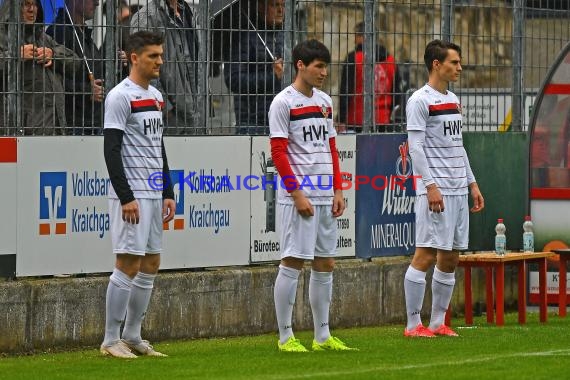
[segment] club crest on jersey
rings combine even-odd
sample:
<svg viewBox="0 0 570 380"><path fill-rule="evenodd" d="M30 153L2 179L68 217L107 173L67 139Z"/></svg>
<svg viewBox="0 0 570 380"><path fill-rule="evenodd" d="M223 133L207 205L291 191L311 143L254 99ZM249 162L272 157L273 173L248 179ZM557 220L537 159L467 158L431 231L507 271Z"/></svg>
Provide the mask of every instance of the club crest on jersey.
<svg viewBox="0 0 570 380"><path fill-rule="evenodd" d="M457 103L456 106L457 110L460 114L462 113L462 109L461 104Z"/></svg>
<svg viewBox="0 0 570 380"><path fill-rule="evenodd" d="M155 100L155 104L158 111L162 111L161 105L159 101L157 100Z"/></svg>
<svg viewBox="0 0 570 380"><path fill-rule="evenodd" d="M328 108L324 105L322 105L321 108L321 112L326 120L327 117L328 118L329 113Z"/></svg>

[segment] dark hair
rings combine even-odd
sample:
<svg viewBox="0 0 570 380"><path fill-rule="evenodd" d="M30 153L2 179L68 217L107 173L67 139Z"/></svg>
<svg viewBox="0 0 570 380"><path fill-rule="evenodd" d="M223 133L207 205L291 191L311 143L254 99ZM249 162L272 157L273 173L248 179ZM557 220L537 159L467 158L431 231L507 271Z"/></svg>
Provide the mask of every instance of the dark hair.
<svg viewBox="0 0 570 380"><path fill-rule="evenodd" d="M296 72L298 69L296 63L300 60L307 66L315 60L321 60L328 64L331 62L331 56L329 51L327 47L323 44L317 40L313 39L310 40L302 41L295 46L292 51L292 58Z"/></svg>
<svg viewBox="0 0 570 380"><path fill-rule="evenodd" d="M130 35L127 40L127 56L130 58L131 53L135 53L140 54L144 47L150 45L162 45L164 42L164 35L161 33L152 32L148 31L139 31Z"/></svg>
<svg viewBox="0 0 570 380"><path fill-rule="evenodd" d="M432 40L426 47L424 55L424 61L429 73L431 72L433 67L433 61L436 60L443 62L448 54L448 49L456 50L461 58L461 50L460 46L453 43L447 41L437 40Z"/></svg>
<svg viewBox="0 0 570 380"><path fill-rule="evenodd" d="M354 31L357 34L364 34L365 30L365 24L364 22L360 22L356 24Z"/></svg>

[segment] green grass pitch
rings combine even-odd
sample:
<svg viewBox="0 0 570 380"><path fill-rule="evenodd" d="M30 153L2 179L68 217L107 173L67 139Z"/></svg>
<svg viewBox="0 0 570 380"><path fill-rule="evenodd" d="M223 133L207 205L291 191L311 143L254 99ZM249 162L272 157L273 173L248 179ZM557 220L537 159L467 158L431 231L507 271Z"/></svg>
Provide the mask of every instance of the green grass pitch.
<svg viewBox="0 0 570 380"><path fill-rule="evenodd" d="M168 358L139 357L128 361L101 356L96 348L77 351L0 357L0 379L138 379L241 379L245 380L264 379L270 380L307 379L486 379L562 379L570 377L568 366L570 362L570 317L566 319L551 314L547 324L539 324L537 314L529 314L527 325L517 325L516 314L507 314L505 327L488 326L483 318L476 318L474 326L465 326L462 319L453 320L453 326L461 336L457 338L411 339L403 337L403 324L370 328L337 329L332 332L353 347L359 348L359 352L314 352L299 354L278 353L276 346L277 334L259 336L165 342L154 345L158 350L168 354ZM312 332L306 331L295 334L306 346L310 347Z"/></svg>

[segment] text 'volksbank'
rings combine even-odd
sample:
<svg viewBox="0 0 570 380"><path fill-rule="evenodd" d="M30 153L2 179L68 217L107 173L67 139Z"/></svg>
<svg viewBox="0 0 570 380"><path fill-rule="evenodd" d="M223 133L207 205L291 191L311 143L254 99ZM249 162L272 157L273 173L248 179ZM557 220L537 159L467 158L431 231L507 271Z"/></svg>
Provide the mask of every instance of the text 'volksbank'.
<svg viewBox="0 0 570 380"><path fill-rule="evenodd" d="M82 198L81 205L77 206L78 202L71 202L71 233L83 233L96 232L99 238L103 238L110 227L110 218L107 208L103 209L97 206L92 198L101 197L108 197L112 185L109 178L103 176L97 170L71 173L71 195L75 198ZM221 228L230 227L230 216L231 210L226 208L217 208L210 202L197 205L191 204L187 206L188 229L209 229L218 234ZM214 188L202 187L196 193L223 192L228 191L222 186L216 186L214 181ZM223 176L214 176L213 170L207 171L203 169L197 172L203 177L209 174L208 178L218 178L218 182ZM201 187L197 182L196 190ZM230 175L226 169L225 176Z"/></svg>
<svg viewBox="0 0 570 380"><path fill-rule="evenodd" d="M96 206L92 204L79 208L71 208L71 232L83 233L84 232L97 232L99 238L103 238L110 225L109 212L98 210ZM72 197L107 197L111 185L109 177L102 177L96 170L92 172L84 171L81 173L71 173L72 185Z"/></svg>

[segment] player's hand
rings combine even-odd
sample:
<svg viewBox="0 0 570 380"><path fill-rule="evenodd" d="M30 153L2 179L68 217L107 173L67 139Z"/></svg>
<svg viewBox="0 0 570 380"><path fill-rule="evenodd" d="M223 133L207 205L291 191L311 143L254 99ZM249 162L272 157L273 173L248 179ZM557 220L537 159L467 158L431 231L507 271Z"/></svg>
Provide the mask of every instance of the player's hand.
<svg viewBox="0 0 570 380"><path fill-rule="evenodd" d="M176 208L176 204L174 200L172 199L164 199L163 204L163 223L167 223L173 219L175 215Z"/></svg>
<svg viewBox="0 0 570 380"><path fill-rule="evenodd" d="M123 205L122 206L122 218L126 223L137 224L139 223L139 206L137 201L135 200L134 200L130 202Z"/></svg>
<svg viewBox="0 0 570 380"><path fill-rule="evenodd" d="M484 199L478 187L477 183L472 183L471 185L470 183L471 194L473 201L473 207L469 210L474 213L479 212L484 208Z"/></svg>
<svg viewBox="0 0 570 380"><path fill-rule="evenodd" d="M308 199L304 194L302 190L298 189L292 192L291 194L294 201L295 206L300 215L305 217L314 216L314 210L312 205Z"/></svg>
<svg viewBox="0 0 570 380"><path fill-rule="evenodd" d="M439 213L444 212L444 203L442 195L440 191L435 184L427 185L427 196L429 208L429 211Z"/></svg>
<svg viewBox="0 0 570 380"><path fill-rule="evenodd" d="M338 217L342 215L345 209L345 204L344 197L342 191L343 190L335 190L334 199L333 197L332 213L333 217Z"/></svg>

